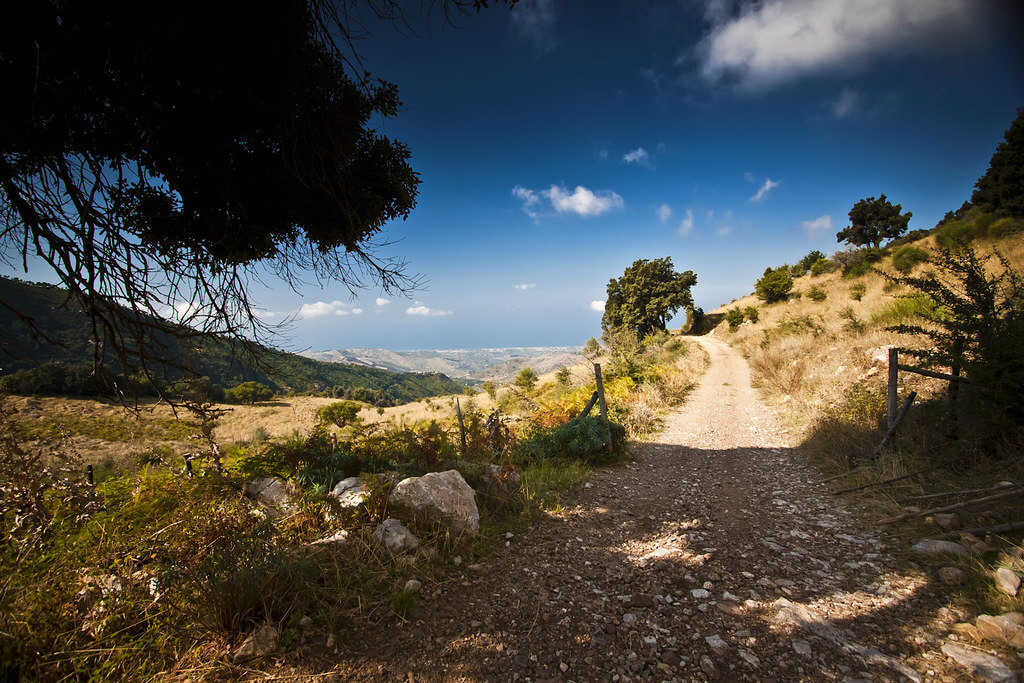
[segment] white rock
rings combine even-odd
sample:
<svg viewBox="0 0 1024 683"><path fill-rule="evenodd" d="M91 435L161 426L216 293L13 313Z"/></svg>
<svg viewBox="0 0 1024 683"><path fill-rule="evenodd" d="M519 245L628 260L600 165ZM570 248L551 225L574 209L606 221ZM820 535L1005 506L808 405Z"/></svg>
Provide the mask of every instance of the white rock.
<svg viewBox="0 0 1024 683"><path fill-rule="evenodd" d="M393 553L399 553L409 550L413 550L419 546L419 539L413 534L397 519L388 518L378 525L372 535L374 541L385 546Z"/></svg>
<svg viewBox="0 0 1024 683"><path fill-rule="evenodd" d="M414 579L410 579L405 583L404 590L411 593L419 593L422 587L422 583L419 581Z"/></svg>
<svg viewBox="0 0 1024 683"><path fill-rule="evenodd" d="M955 643L947 642L942 645L942 652L962 666L968 669L987 683L1016 683L1019 679L998 657L964 647Z"/></svg>
<svg viewBox="0 0 1024 683"><path fill-rule="evenodd" d="M245 494L263 504L279 508L286 509L290 507L290 497L295 491L295 485L291 482L287 482L277 477L266 477L252 480L246 484Z"/></svg>
<svg viewBox="0 0 1024 683"><path fill-rule="evenodd" d="M692 596L697 599L706 599L710 598L712 594L708 590L700 588L690 590Z"/></svg>
<svg viewBox="0 0 1024 683"><path fill-rule="evenodd" d="M800 639L795 639L792 643L794 651L802 656L807 657L811 656L812 650L810 645L807 641Z"/></svg>
<svg viewBox="0 0 1024 683"><path fill-rule="evenodd" d="M342 529L337 531L333 534L317 540L312 543L312 545L343 545L348 541L349 531Z"/></svg>
<svg viewBox="0 0 1024 683"><path fill-rule="evenodd" d="M720 655L727 651L729 648L728 644L719 636L717 634L705 637L705 640L708 645L715 653Z"/></svg>
<svg viewBox="0 0 1024 683"><path fill-rule="evenodd" d="M479 512L476 504L474 491L465 481L459 472L455 470L450 471L429 473L421 477L414 477L403 480L396 485L389 499L390 507L396 511L405 511L416 518L420 518L429 523L442 523L456 533L466 533L472 537L479 534Z"/></svg>
<svg viewBox="0 0 1024 683"><path fill-rule="evenodd" d="M237 661L251 657L261 657L266 655L273 651L277 645L279 637L279 633L277 629L270 625L265 625L249 636L233 654L233 661Z"/></svg>
<svg viewBox="0 0 1024 683"><path fill-rule="evenodd" d="M995 579L996 587L1002 592L1010 596L1016 596L1021 584L1021 578L1010 570L1005 568L998 568L995 573Z"/></svg>
<svg viewBox="0 0 1024 683"><path fill-rule="evenodd" d="M932 554L949 553L964 556L969 556L970 554L966 547L960 544L948 541L944 541L931 539L925 539L911 547L911 551L924 554Z"/></svg>
<svg viewBox="0 0 1024 683"><path fill-rule="evenodd" d="M339 505L343 508L356 508L368 498L370 494L364 487L364 481L358 477L349 477L338 482L331 492L331 496L338 500Z"/></svg>

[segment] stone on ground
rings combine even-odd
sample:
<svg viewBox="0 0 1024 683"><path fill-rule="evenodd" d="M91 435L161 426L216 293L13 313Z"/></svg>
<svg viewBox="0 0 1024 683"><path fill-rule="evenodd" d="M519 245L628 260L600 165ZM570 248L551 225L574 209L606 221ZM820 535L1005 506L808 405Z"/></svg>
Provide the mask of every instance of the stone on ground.
<svg viewBox="0 0 1024 683"><path fill-rule="evenodd" d="M403 480L396 485L389 499L391 509L397 513L409 515L413 520L429 523L439 523L447 527L456 534L463 533L473 536L479 535L479 513L475 499L475 494L457 470L450 471L429 473L421 477L414 477Z"/></svg>

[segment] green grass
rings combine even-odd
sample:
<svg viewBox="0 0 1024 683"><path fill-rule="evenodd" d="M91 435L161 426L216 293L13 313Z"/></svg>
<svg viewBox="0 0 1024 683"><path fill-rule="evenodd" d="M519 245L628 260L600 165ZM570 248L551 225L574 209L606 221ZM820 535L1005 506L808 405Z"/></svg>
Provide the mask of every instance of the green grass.
<svg viewBox="0 0 1024 683"><path fill-rule="evenodd" d="M58 440L65 434L83 436L113 442L122 442L134 439L167 440L184 440L196 432L197 427L193 422L169 418L144 417L92 415L87 416L65 415L58 417L47 416L31 422L19 422L16 428L19 438L29 440Z"/></svg>

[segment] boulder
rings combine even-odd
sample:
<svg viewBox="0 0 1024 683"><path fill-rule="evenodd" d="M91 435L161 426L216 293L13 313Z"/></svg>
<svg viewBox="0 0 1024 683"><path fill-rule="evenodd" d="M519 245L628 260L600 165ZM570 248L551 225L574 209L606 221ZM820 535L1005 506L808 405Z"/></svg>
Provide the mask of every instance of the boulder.
<svg viewBox="0 0 1024 683"><path fill-rule="evenodd" d="M1018 677L998 657L970 649L954 643L948 642L942 645L942 652L981 679L989 683L1003 683L1018 682Z"/></svg>
<svg viewBox="0 0 1024 683"><path fill-rule="evenodd" d="M256 478L245 485L245 494L272 510L288 510L291 506L290 497L297 491L294 483L275 477Z"/></svg>
<svg viewBox="0 0 1024 683"><path fill-rule="evenodd" d="M335 498L343 509L349 509L358 507L361 504L370 496L370 492L366 490L365 481L357 477L349 477L338 482L333 489L330 495Z"/></svg>
<svg viewBox="0 0 1024 683"><path fill-rule="evenodd" d="M945 530L959 530L961 527L961 521L959 515L955 513L937 513L932 516L934 523Z"/></svg>
<svg viewBox="0 0 1024 683"><path fill-rule="evenodd" d="M413 534L398 519L388 518L378 525L372 535L373 540L382 545L395 554L416 549L419 545L419 539Z"/></svg>
<svg viewBox="0 0 1024 683"><path fill-rule="evenodd" d="M395 486L389 499L389 503L392 510L409 516L413 520L429 523L439 523L457 534L465 533L475 537L479 532L479 512L476 504L474 491L465 481L459 472L453 469L443 472L429 473L421 477L414 477L403 480Z"/></svg>
<svg viewBox="0 0 1024 683"><path fill-rule="evenodd" d="M1024 629L1013 616L1020 613L1009 613L1001 616L979 615L976 621L976 627L982 638L998 643L1002 643L1017 649L1024 649Z"/></svg>

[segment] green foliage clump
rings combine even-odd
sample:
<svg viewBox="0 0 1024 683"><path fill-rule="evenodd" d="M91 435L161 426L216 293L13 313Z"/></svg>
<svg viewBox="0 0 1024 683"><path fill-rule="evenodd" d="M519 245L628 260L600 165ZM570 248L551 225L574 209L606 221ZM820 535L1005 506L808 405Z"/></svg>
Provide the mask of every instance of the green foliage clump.
<svg viewBox="0 0 1024 683"><path fill-rule="evenodd" d="M273 391L267 386L259 382L253 381L248 381L240 384L227 391L226 398L230 401L253 405L258 402L270 400L274 395Z"/></svg>
<svg viewBox="0 0 1024 683"><path fill-rule="evenodd" d="M1024 217L1024 107L1018 109L1016 117L1004 135L1004 141L999 144L990 161L989 167L984 175L978 179L971 201L991 211L999 211L1015 216Z"/></svg>
<svg viewBox="0 0 1024 683"><path fill-rule="evenodd" d="M753 323L757 323L759 319L759 312L757 308L753 306L747 306L743 311L744 317L748 320Z"/></svg>
<svg viewBox="0 0 1024 683"><path fill-rule="evenodd" d="M319 407L316 412L319 422L324 425L333 425L342 428L354 423L358 419L358 415L362 407L359 403L351 401L342 401Z"/></svg>
<svg viewBox="0 0 1024 683"><path fill-rule="evenodd" d="M790 336L796 336L804 334L811 334L815 337L824 334L825 330L821 323L820 317L808 315L801 315L797 316L786 316L774 326L764 332L764 338L761 344L763 348L778 338Z"/></svg>
<svg viewBox="0 0 1024 683"><path fill-rule="evenodd" d="M827 297L827 292L822 288L816 285L810 288L807 293L808 298L812 299L813 301L820 302L825 301Z"/></svg>
<svg viewBox="0 0 1024 683"><path fill-rule="evenodd" d="M812 276L819 276L826 273L834 271L838 267L836 263L827 258L820 258L811 265L810 270Z"/></svg>
<svg viewBox="0 0 1024 683"><path fill-rule="evenodd" d="M607 442L608 432L600 418L595 416L588 416L583 418L577 418L557 427L539 429L528 439L519 443L516 450L516 459L524 463L535 463L550 459L571 460L593 465L606 464L623 457L625 450L625 429L613 421L609 423L613 448L609 451Z"/></svg>
<svg viewBox="0 0 1024 683"><path fill-rule="evenodd" d="M566 388L570 385L571 379L571 373L568 367L562 366L556 373L556 380L561 387Z"/></svg>
<svg viewBox="0 0 1024 683"><path fill-rule="evenodd" d="M859 282L852 285L849 290L849 295L852 300L860 302L867 291L867 287L863 282Z"/></svg>
<svg viewBox="0 0 1024 683"><path fill-rule="evenodd" d="M594 337L590 337L585 343L582 349L582 353L587 359L592 360L601 354L601 349L598 341Z"/></svg>
<svg viewBox="0 0 1024 683"><path fill-rule="evenodd" d="M947 223L938 228L934 234L936 243L940 248L948 250L960 249L967 246L975 239L979 236L977 228L974 223L966 220L961 220Z"/></svg>
<svg viewBox="0 0 1024 683"><path fill-rule="evenodd" d="M1002 269L990 275L986 270L986 262L968 247L959 252L942 251L936 261L937 271L918 277L907 277L900 280L934 302L938 307L931 316L916 324L902 324L889 328L896 332L925 335L933 343L930 349L900 349L909 355L920 359L927 364L965 372L980 389L975 392L977 400L985 405L988 414L1001 414L1014 425L1024 424L1024 278L1001 256L995 255Z"/></svg>
<svg viewBox="0 0 1024 683"><path fill-rule="evenodd" d="M905 324L922 320L929 320L936 315L936 302L928 296L919 292L897 298L887 304L879 310L872 314L872 322L877 325L890 325Z"/></svg>
<svg viewBox="0 0 1024 683"><path fill-rule="evenodd" d="M916 265L927 262L929 258L928 253L922 248L910 245L905 245L894 252L892 258L892 262L895 269L904 274L909 274Z"/></svg>
<svg viewBox="0 0 1024 683"><path fill-rule="evenodd" d="M539 378L533 369L529 367L524 367L517 375L513 383L516 386L526 392L532 391L535 387Z"/></svg>
<svg viewBox="0 0 1024 683"><path fill-rule="evenodd" d="M675 272L670 256L655 260L639 259L627 268L622 276L609 281L604 315L602 319L602 329L606 332L620 328L631 330L640 340L652 332L665 330L669 320L678 310L691 307L693 302L690 289L697 283L697 276L691 271Z"/></svg>
<svg viewBox="0 0 1024 683"><path fill-rule="evenodd" d="M788 267L783 266L776 268L767 268L762 277L755 283L755 291L758 297L768 304L784 301L788 299L793 286L793 278Z"/></svg>
<svg viewBox="0 0 1024 683"><path fill-rule="evenodd" d="M490 381L485 381L482 385L483 390L486 392L492 401L496 399L496 393L497 389L494 383Z"/></svg>
<svg viewBox="0 0 1024 683"><path fill-rule="evenodd" d="M848 278L856 278L871 272L873 264L880 260L884 254L883 250L873 247L862 247L843 250L835 253L832 258L842 269L843 277Z"/></svg>
<svg viewBox="0 0 1024 683"><path fill-rule="evenodd" d="M826 255L819 250L812 250L798 261L796 265L791 268L791 270L795 276L799 276L805 274L811 270L812 266L819 261L827 259Z"/></svg>
<svg viewBox="0 0 1024 683"><path fill-rule="evenodd" d="M840 318L845 320L844 327L845 331L858 334L864 332L866 328L865 323L857 317L852 307L851 306L847 306L839 312Z"/></svg>
<svg viewBox="0 0 1024 683"><path fill-rule="evenodd" d="M996 239L1024 232L1024 218L1016 217L1003 217L995 221L989 226L988 233L990 237Z"/></svg>
<svg viewBox="0 0 1024 683"><path fill-rule="evenodd" d="M909 221L912 216L912 212L902 213L902 205L892 205L883 193L879 198L871 197L863 199L856 203L849 213L851 225L836 233L837 241L847 243L854 246L864 246L879 247L883 240L897 238L907 230Z"/></svg>
<svg viewBox="0 0 1024 683"><path fill-rule="evenodd" d="M726 315L726 319L729 325L730 331L735 331L744 322L744 315L741 309L735 308L737 309L731 309Z"/></svg>

